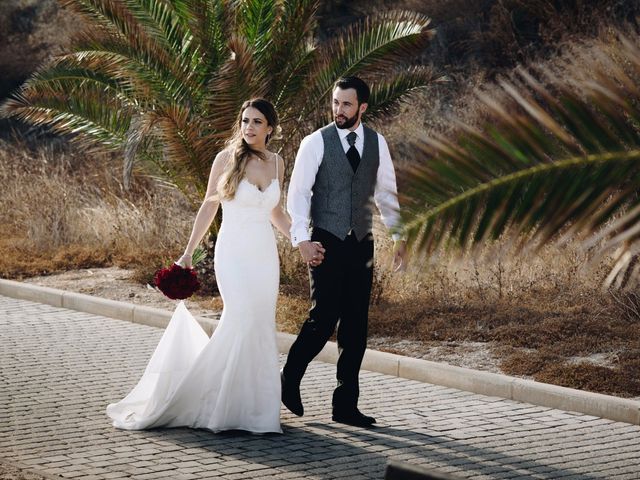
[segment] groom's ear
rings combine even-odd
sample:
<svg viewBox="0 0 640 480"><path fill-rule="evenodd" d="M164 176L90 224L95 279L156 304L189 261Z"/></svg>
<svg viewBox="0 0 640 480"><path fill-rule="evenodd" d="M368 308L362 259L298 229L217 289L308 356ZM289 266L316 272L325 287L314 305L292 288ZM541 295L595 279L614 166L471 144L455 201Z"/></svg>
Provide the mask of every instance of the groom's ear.
<svg viewBox="0 0 640 480"><path fill-rule="evenodd" d="M361 115L363 115L366 110L367 110L368 104L366 103L362 103L359 108L360 114Z"/></svg>

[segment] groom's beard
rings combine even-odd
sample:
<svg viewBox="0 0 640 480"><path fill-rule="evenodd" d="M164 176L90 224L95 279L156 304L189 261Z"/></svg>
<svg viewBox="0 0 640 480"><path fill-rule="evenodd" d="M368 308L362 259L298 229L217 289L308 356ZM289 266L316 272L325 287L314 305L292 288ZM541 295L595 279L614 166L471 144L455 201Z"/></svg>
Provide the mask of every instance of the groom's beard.
<svg viewBox="0 0 640 480"><path fill-rule="evenodd" d="M339 115L334 117L334 121L339 129L348 129L355 125L359 118L358 112L354 116L349 118L343 115Z"/></svg>

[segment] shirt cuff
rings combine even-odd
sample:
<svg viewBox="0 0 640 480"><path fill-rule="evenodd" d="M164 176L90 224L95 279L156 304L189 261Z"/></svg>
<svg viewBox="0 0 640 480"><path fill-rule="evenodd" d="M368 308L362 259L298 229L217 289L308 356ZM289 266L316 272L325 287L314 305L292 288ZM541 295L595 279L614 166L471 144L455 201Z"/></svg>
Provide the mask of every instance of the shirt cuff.
<svg viewBox="0 0 640 480"><path fill-rule="evenodd" d="M306 230L299 230L301 231L291 232L291 242L293 247L297 247L301 242L310 240L310 235L308 231Z"/></svg>

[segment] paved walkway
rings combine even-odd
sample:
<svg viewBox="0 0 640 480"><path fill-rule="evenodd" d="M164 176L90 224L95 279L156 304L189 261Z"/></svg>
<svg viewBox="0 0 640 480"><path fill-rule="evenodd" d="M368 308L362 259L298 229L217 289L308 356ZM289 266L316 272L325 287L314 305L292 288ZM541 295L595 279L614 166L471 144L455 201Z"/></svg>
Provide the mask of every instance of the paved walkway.
<svg viewBox="0 0 640 480"><path fill-rule="evenodd" d="M331 422L330 402L335 366L314 361L302 383L306 414L302 419L282 410L284 435L253 435L239 432L218 434L181 428L134 432L114 430L104 412L106 404L121 398L137 380L162 333L160 329L0 296L0 459L28 466L33 471L63 478L100 479L128 478L143 479L167 478L174 479L218 478L240 479L383 479L386 462L391 459L429 467L465 478L640 479L640 427L599 418L470 393L363 371L361 409L378 417L379 426L368 431Z"/></svg>

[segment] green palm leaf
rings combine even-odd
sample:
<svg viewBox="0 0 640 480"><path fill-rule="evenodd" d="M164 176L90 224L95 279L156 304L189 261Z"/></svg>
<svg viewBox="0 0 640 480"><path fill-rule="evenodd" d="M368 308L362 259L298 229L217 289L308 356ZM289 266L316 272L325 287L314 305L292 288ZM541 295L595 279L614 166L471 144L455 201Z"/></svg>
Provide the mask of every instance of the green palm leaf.
<svg viewBox="0 0 640 480"><path fill-rule="evenodd" d="M370 84L371 92L366 113L366 121L375 121L382 118L388 117L397 112L397 108L415 92L422 89L427 85L431 85L446 81L446 78L437 74L429 67L412 67L398 72L388 80L384 78L379 78Z"/></svg>
<svg viewBox="0 0 640 480"><path fill-rule="evenodd" d="M89 144L96 142L106 147L116 149L123 146L131 115L125 104L116 97L109 95L105 89L98 85L62 79L47 82L46 87L41 86L37 95L32 95L28 98L18 95L6 102L4 108L11 111L13 115L26 120L36 125L50 125L54 131L67 134L77 135L76 139L81 141L90 138ZM60 92L69 92L61 95Z"/></svg>
<svg viewBox="0 0 640 480"><path fill-rule="evenodd" d="M638 212L632 207L638 203L635 193L640 181L640 89L612 59L602 65L584 65L584 75L562 81L546 74L547 87L525 70L520 72L520 80L500 83L504 97L500 102L483 96L490 119L483 129L464 128L462 133L453 140L437 138L427 140L416 148L425 160L407 172L404 200L408 206L403 213L404 231L410 240L427 253L443 246L475 247L490 239L496 239L508 231L521 237L520 248L526 245L543 245L556 239L563 231L586 238L597 232L614 217L630 207L632 213L599 235L599 239L611 238L606 248L618 247L626 241L626 250L637 247ZM626 40L620 50L621 62L634 67L633 76L640 75L640 49Z"/></svg>
<svg viewBox="0 0 640 480"><path fill-rule="evenodd" d="M281 65L281 68L274 69L271 74L269 90L272 94L274 105L279 109L305 87L308 82L308 73L315 60L316 47L310 38L310 32L314 32L317 26L316 14L319 7L319 0L302 0L294 2L284 2L272 36L271 48L266 52L269 56L265 60L265 65ZM284 58L290 59L282 65ZM287 118L282 119L286 122Z"/></svg>
<svg viewBox="0 0 640 480"><path fill-rule="evenodd" d="M397 70L399 65L405 64L409 58L427 44L434 34L433 30L428 29L431 20L422 14L402 11L393 11L370 17L348 28L320 50L316 67L311 73L310 97L319 101L329 98L334 82L338 77L359 74L365 77L367 73L380 77L390 70Z"/></svg>
<svg viewBox="0 0 640 480"><path fill-rule="evenodd" d="M253 45L257 57L261 57L269 48L272 40L273 30L273 25L277 17L280 6L276 0L242 0L238 2L237 13L237 19L238 33L243 36L247 44Z"/></svg>
<svg viewBox="0 0 640 480"><path fill-rule="evenodd" d="M210 77L218 68L228 55L227 40L231 36L234 23L232 12L229 6L229 2L217 0L172 0L172 5L185 28L190 31L197 45L202 61L199 66L206 78Z"/></svg>
<svg viewBox="0 0 640 480"><path fill-rule="evenodd" d="M163 160L172 170L181 171L198 180L200 185L205 183L207 178L199 178L198 176L204 174L206 170L201 163L205 161L210 164L206 154L202 151L201 142L203 126L197 117L193 116L191 111L178 105L174 105L147 113L146 121L151 123L154 128L154 137L158 139L164 148Z"/></svg>
<svg viewBox="0 0 640 480"><path fill-rule="evenodd" d="M252 97L266 95L265 86L263 79L265 73L256 62L251 48L242 37L234 36L229 42L229 46L233 54L221 67L211 80L209 86L208 108L213 114L209 121L213 131L228 137L237 117L239 109L244 101Z"/></svg>

